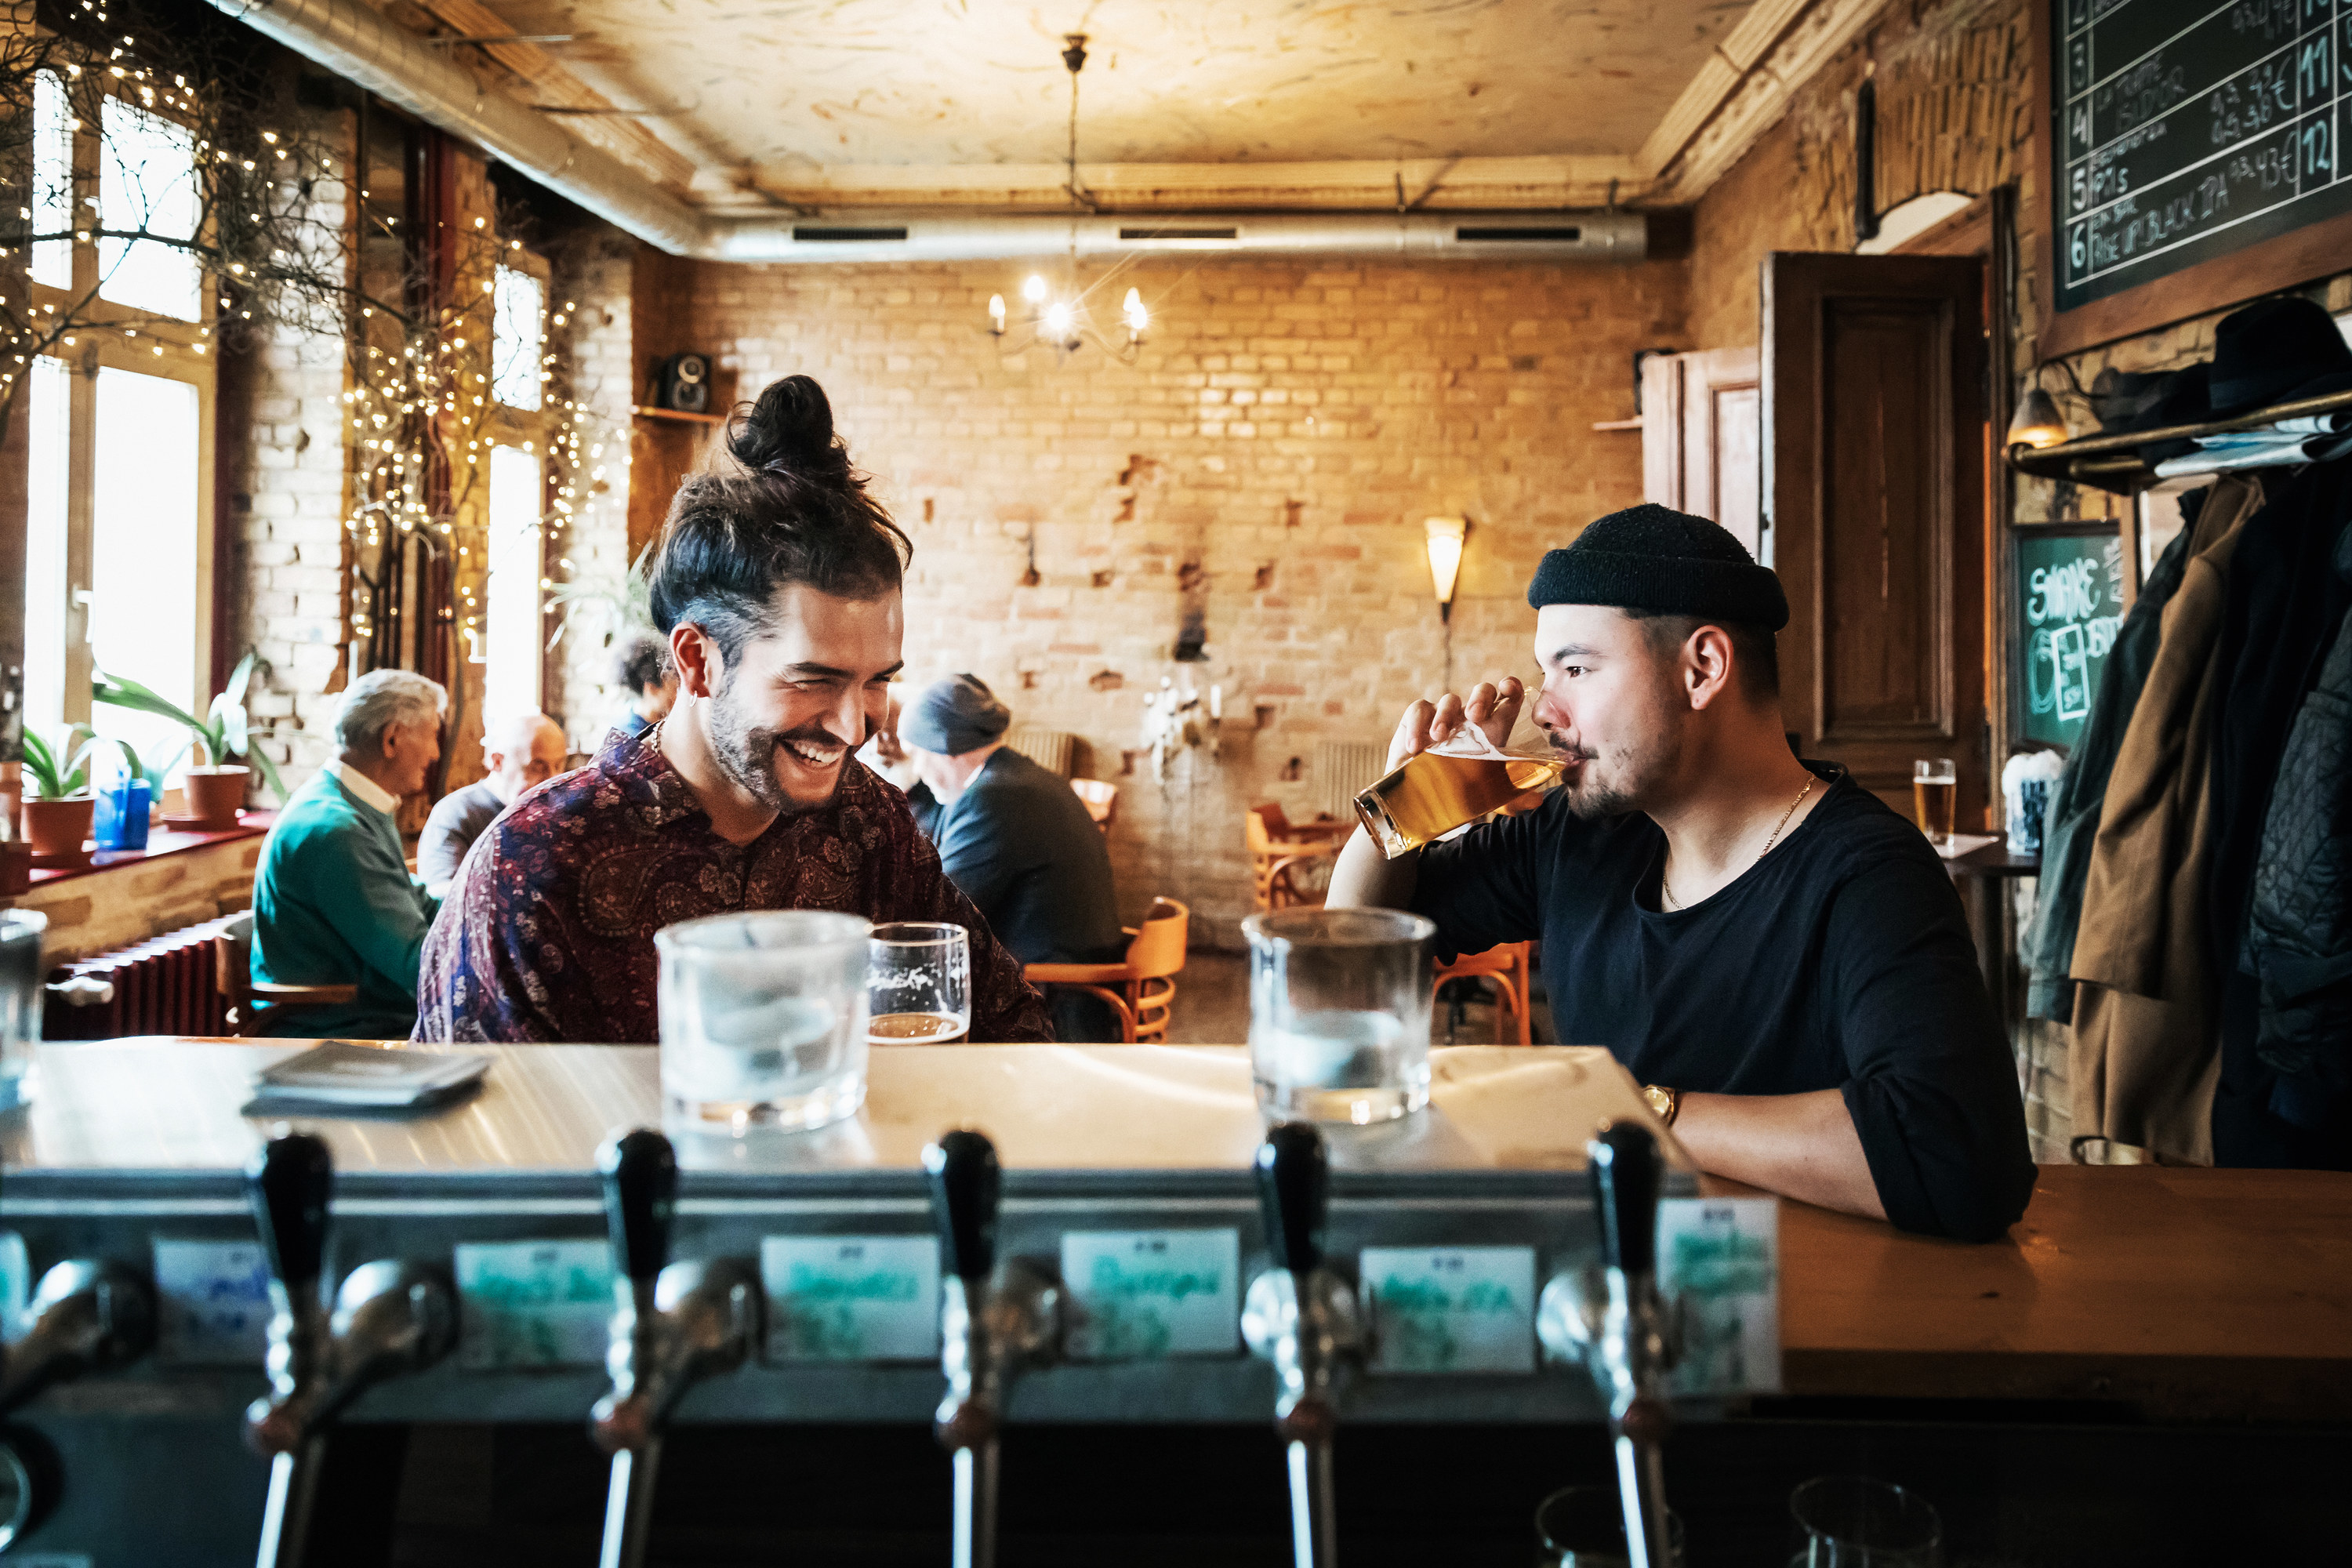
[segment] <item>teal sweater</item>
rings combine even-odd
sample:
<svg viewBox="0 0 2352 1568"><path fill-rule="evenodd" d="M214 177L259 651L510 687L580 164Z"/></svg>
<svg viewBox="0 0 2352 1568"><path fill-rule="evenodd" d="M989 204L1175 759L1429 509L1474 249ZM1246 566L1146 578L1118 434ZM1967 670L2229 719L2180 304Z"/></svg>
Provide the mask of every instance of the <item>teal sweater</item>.
<svg viewBox="0 0 2352 1568"><path fill-rule="evenodd" d="M320 771L294 792L266 840L255 884L255 934L251 969L256 983L358 984L358 1003L349 1007L264 1008L263 1035L405 1039L414 1026L421 949L438 906L408 872L394 818L356 799L331 773Z"/></svg>

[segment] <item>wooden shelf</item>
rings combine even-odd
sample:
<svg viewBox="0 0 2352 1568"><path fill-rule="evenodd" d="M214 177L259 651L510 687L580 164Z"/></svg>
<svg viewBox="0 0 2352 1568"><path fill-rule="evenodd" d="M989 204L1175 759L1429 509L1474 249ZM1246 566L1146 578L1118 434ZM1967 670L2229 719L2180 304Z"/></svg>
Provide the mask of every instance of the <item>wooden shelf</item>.
<svg viewBox="0 0 2352 1568"><path fill-rule="evenodd" d="M717 426L725 424L728 416L723 415L696 413L639 405L633 408L633 413L639 417L667 421Z"/></svg>
<svg viewBox="0 0 2352 1568"><path fill-rule="evenodd" d="M2012 444L2006 454L2011 467L2034 477L2067 480L2128 496L2158 481L2152 468L2139 457L2139 448L2162 441L2259 429L2284 420L2352 410L2352 391L2275 405L2230 419L2098 435L2041 448Z"/></svg>
<svg viewBox="0 0 2352 1568"><path fill-rule="evenodd" d="M1597 432L1627 431L1640 431L1643 426L1643 417L1638 416L1629 419L1594 422L1591 427Z"/></svg>

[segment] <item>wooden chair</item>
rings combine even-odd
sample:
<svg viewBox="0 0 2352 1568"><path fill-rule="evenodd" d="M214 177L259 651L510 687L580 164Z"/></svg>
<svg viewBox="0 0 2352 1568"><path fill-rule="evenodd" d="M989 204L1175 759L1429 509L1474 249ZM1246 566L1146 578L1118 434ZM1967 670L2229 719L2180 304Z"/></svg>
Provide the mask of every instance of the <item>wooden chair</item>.
<svg viewBox="0 0 2352 1568"><path fill-rule="evenodd" d="M1114 1007L1121 1019L1123 1043L1164 1043L1176 985L1172 977L1184 967L1190 909L1175 900L1155 899L1140 928L1125 928L1131 938L1125 960L1118 964L1035 963L1025 966L1024 975L1033 985L1071 985L1103 999Z"/></svg>
<svg viewBox="0 0 2352 1568"><path fill-rule="evenodd" d="M1493 980L1497 1001L1496 1022L1496 1044L1507 1044L1506 1029L1515 1025L1517 1045L1532 1045L1530 985L1532 966L1529 942L1504 943L1479 953L1460 955L1453 963L1437 966L1433 974L1433 994L1449 980L1466 978Z"/></svg>
<svg viewBox="0 0 2352 1568"><path fill-rule="evenodd" d="M1251 806L1244 818L1247 844L1251 857L1254 907L1261 912L1296 907L1320 907L1325 895L1302 884L1303 873L1335 860L1340 847L1328 829L1337 826L1342 833L1353 825L1313 825L1304 829L1288 823L1279 805L1266 804Z"/></svg>
<svg viewBox="0 0 2352 1568"><path fill-rule="evenodd" d="M1069 781L1072 789L1086 805L1090 816L1100 830L1108 837L1116 816L1118 791L1117 785L1107 781L1074 777Z"/></svg>
<svg viewBox="0 0 2352 1568"><path fill-rule="evenodd" d="M250 976L254 916L249 910L228 921L213 940L215 984L227 1007L227 1026L232 1036L252 1037L261 1021L255 1002L268 1002L274 1007L306 1008L351 1005L358 997L357 984L295 984L253 982Z"/></svg>

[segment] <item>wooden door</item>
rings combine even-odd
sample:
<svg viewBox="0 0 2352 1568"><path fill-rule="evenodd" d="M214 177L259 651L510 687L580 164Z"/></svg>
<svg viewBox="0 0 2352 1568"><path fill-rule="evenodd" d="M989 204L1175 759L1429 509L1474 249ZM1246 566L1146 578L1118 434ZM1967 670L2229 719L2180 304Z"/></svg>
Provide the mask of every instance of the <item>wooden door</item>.
<svg viewBox="0 0 2352 1568"><path fill-rule="evenodd" d="M1958 764L1959 823L1983 822L1990 770L1984 684L1986 425L1981 260L1972 257L1860 256L1773 253L1763 265L1764 525L1767 558L1780 574L1793 616L1780 643L1784 714L1805 755L1843 763L1862 784L1909 816L1911 767L1916 758L1952 757Z"/></svg>
<svg viewBox="0 0 2352 1568"><path fill-rule="evenodd" d="M1760 380L1759 350L1751 347L1650 356L1643 363L1642 396L1645 500L1720 522L1754 554L1760 550Z"/></svg>

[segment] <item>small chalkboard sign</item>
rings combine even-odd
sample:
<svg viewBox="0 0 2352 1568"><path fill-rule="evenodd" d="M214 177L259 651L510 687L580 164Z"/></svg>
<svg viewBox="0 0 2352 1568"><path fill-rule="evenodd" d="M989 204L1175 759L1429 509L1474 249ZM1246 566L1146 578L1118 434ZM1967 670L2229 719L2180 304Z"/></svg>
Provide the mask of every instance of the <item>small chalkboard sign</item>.
<svg viewBox="0 0 2352 1568"><path fill-rule="evenodd" d="M2070 748L2081 735L2105 662L2125 613L2125 555L2120 532L2111 524L2094 531L2040 527L2015 530L2017 645L2012 661L2018 685L2016 710L2021 738Z"/></svg>

